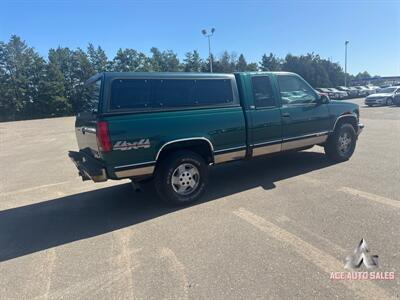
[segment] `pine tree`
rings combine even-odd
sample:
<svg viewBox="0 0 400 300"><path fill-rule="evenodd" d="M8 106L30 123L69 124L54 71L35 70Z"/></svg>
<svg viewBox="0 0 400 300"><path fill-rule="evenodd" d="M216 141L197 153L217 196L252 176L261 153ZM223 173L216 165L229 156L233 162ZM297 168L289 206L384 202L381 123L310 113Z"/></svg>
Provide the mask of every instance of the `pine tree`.
<svg viewBox="0 0 400 300"><path fill-rule="evenodd" d="M158 48L152 47L154 48L151 48L152 57L150 58L152 69L153 71L158 72L173 72L180 71L180 63L176 53L175 54L172 50L168 50L161 52Z"/></svg>
<svg viewBox="0 0 400 300"><path fill-rule="evenodd" d="M41 71L36 69L38 66L43 68L44 62L38 65L42 60L38 54L17 36L12 35L8 43L0 43L0 70L1 68L0 89L1 93L0 102L1 111L0 116L2 120L11 120L23 118L25 114L29 113L28 107L34 102L38 84L37 75Z"/></svg>
<svg viewBox="0 0 400 300"><path fill-rule="evenodd" d="M247 71L247 66L248 66L243 54L240 54L239 59L238 57L238 61L236 65L236 71L241 72Z"/></svg>
<svg viewBox="0 0 400 300"><path fill-rule="evenodd" d="M201 72L202 68L202 61L199 54L195 49L193 52L187 52L185 55L184 63L183 66L183 70L186 72Z"/></svg>
<svg viewBox="0 0 400 300"><path fill-rule="evenodd" d="M220 57L219 60L215 60L213 63L213 72L220 73L231 73L235 71L237 61L236 58L236 54L234 53L229 54L227 51L224 51Z"/></svg>
<svg viewBox="0 0 400 300"><path fill-rule="evenodd" d="M39 85L39 92L36 105L35 106L35 112L38 117L59 116L63 116L67 115L71 113L71 106L66 97L65 92L64 80L63 75L57 64L49 63L46 67L43 75Z"/></svg>
<svg viewBox="0 0 400 300"><path fill-rule="evenodd" d="M151 70L150 62L146 55L133 49L119 49L112 63L112 67L113 71L122 72L143 72Z"/></svg>
<svg viewBox="0 0 400 300"><path fill-rule="evenodd" d="M84 87L84 84L86 80L95 74L95 71L90 63L87 54L81 49L79 48L73 52L72 59L72 79L74 87L69 99L68 99L74 113L77 113L82 111L87 103L87 99L88 95L85 94L86 91Z"/></svg>
<svg viewBox="0 0 400 300"><path fill-rule="evenodd" d="M66 47L65 48L59 47L55 49L50 49L48 55L48 60L49 64L53 64L58 68L62 75L60 78L64 87L64 91L65 95L64 96L68 99L70 107L72 107L71 102L71 98L74 93L74 89L76 80L74 80L74 51L73 51Z"/></svg>
<svg viewBox="0 0 400 300"><path fill-rule="evenodd" d="M247 71L254 72L258 71L259 70L258 65L257 63L251 63L247 65Z"/></svg>
<svg viewBox="0 0 400 300"><path fill-rule="evenodd" d="M99 46L98 45L97 49L92 45L94 44L89 43L87 50L88 57L92 67L96 73L104 72L108 70L109 64L107 56L104 50Z"/></svg>
<svg viewBox="0 0 400 300"><path fill-rule="evenodd" d="M268 56L265 54L263 55L259 64L260 66L261 71L280 71L281 69L282 62L281 59L277 58L274 54L270 53Z"/></svg>

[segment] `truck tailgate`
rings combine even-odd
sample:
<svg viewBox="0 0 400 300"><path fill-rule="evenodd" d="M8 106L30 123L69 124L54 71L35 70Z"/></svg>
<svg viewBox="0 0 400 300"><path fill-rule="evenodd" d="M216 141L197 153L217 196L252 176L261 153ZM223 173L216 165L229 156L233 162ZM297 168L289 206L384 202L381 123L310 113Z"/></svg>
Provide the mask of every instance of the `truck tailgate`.
<svg viewBox="0 0 400 300"><path fill-rule="evenodd" d="M97 142L96 133L96 125L97 123L92 113L80 113L76 118L75 129L77 141L79 149L85 152L90 153L95 157L99 158L99 150Z"/></svg>

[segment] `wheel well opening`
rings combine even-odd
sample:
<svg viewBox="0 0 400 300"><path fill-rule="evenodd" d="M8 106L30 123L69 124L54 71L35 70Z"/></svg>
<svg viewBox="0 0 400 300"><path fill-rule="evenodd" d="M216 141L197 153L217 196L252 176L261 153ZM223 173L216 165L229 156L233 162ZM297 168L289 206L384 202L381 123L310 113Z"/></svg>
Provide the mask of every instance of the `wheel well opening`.
<svg viewBox="0 0 400 300"><path fill-rule="evenodd" d="M357 120L354 116L350 115L349 116L345 116L340 118L336 124L334 130L339 126L345 123L348 123L352 125L356 133L358 131L358 127Z"/></svg>
<svg viewBox="0 0 400 300"><path fill-rule="evenodd" d="M174 152L183 150L190 151L196 153L202 157L207 164L212 163L213 161L213 155L212 150L210 145L207 141L203 140L192 140L190 141L183 141L170 144L164 147L161 151L159 155L157 160L157 164L162 161L168 156Z"/></svg>

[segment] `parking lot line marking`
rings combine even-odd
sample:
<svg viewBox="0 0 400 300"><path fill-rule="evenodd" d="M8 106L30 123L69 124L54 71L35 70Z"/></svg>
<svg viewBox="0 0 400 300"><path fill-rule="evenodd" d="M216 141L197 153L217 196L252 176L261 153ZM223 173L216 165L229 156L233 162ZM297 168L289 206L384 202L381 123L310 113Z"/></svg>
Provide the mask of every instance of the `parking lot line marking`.
<svg viewBox="0 0 400 300"><path fill-rule="evenodd" d="M18 190L2 193L2 196L7 196L11 195L16 194L27 192L44 188L61 185L71 182L69 181L64 181L62 182L54 183L50 184L42 185L29 188Z"/></svg>
<svg viewBox="0 0 400 300"><path fill-rule="evenodd" d="M64 288L52 291L48 294L40 295L32 299L39 300L44 300L49 298L52 299L60 299L64 298L73 299L89 299L92 295L100 290L105 290L111 287L115 283L121 282L126 275L132 271L127 269L123 268L106 274L102 273L97 274L82 281L69 285ZM131 299L136 299L134 298L128 298Z"/></svg>
<svg viewBox="0 0 400 300"><path fill-rule="evenodd" d="M176 295L176 299L188 299L188 280L185 272L185 268L181 261L179 261L176 255L173 251L172 249L164 247L163 249L162 247L160 254L162 258L166 258L169 261L170 265L171 272L172 272L180 277L182 284L182 289L183 295Z"/></svg>
<svg viewBox="0 0 400 300"><path fill-rule="evenodd" d="M275 239L291 246L294 251L305 259L312 263L328 274L332 272L340 272L344 271L344 264L332 256L315 247L297 236L253 213L243 208L240 208L232 213L243 220L254 226L271 237ZM339 281L358 296L367 299L396 299L394 297L378 286L368 281Z"/></svg>
<svg viewBox="0 0 400 300"><path fill-rule="evenodd" d="M129 227L113 231L113 235L115 242L117 246L121 252L121 254L118 258L118 263L121 267L126 269L124 279L126 283L128 290L130 299L135 299L134 290L133 274L133 270L134 262L132 258L132 253L130 250L131 233L132 234L131 228Z"/></svg>
<svg viewBox="0 0 400 300"><path fill-rule="evenodd" d="M360 191L359 190L347 187L340 187L339 191L352 195L360 197L377 202L378 203L388 205L396 208L400 208L400 201L395 200L381 196L366 192Z"/></svg>
<svg viewBox="0 0 400 300"><path fill-rule="evenodd" d="M48 299L51 287L52 276L56 259L57 257L55 248L51 248L47 253L47 261L46 261L48 277L47 279L46 288L44 296L45 299Z"/></svg>
<svg viewBox="0 0 400 300"><path fill-rule="evenodd" d="M300 225L293 220L288 217L284 215L282 215L275 219L277 221L281 223L288 223L292 225L293 226L295 226L302 231L311 236L322 241L330 247L330 249L334 249L336 251L340 253L345 253L346 251L345 249L338 245L332 242L328 239L310 230L305 227Z"/></svg>

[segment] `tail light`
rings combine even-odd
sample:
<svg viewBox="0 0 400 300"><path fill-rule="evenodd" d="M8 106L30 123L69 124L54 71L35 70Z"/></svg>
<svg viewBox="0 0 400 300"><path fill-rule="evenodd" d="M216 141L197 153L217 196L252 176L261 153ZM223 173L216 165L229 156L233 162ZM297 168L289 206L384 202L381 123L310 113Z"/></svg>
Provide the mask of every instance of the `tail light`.
<svg viewBox="0 0 400 300"><path fill-rule="evenodd" d="M107 152L111 151L111 145L108 128L108 123L104 121L101 121L97 123L97 128L96 132L97 142L99 149L102 152Z"/></svg>

